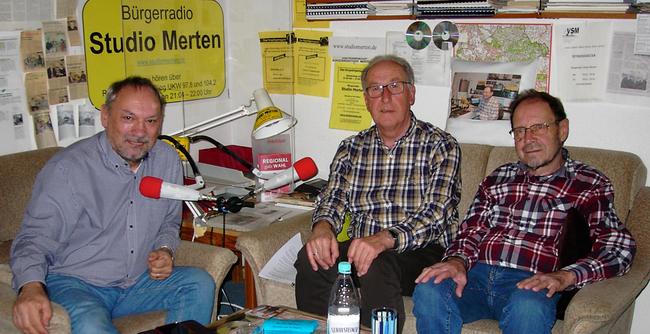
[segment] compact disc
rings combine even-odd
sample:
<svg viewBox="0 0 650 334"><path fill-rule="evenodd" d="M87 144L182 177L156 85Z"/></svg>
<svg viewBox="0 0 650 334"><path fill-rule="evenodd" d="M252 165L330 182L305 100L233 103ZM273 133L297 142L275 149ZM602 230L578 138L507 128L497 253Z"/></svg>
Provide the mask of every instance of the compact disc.
<svg viewBox="0 0 650 334"><path fill-rule="evenodd" d="M432 34L434 44L441 50L444 42L451 42L454 47L458 41L459 35L458 30L455 24L449 21L442 21L436 25L433 31L433 36Z"/></svg>
<svg viewBox="0 0 650 334"><path fill-rule="evenodd" d="M427 47L431 40L431 30L429 26L424 22L420 21L416 21L409 25L405 34L406 36L406 41L411 48L419 50Z"/></svg>

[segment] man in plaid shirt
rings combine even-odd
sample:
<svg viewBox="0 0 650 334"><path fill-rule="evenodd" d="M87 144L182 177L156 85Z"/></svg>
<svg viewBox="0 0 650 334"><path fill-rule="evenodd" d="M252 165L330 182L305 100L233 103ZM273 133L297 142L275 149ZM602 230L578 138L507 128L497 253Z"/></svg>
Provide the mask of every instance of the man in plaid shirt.
<svg viewBox="0 0 650 334"><path fill-rule="evenodd" d="M327 315L329 294L337 275L336 262L348 260L354 265L357 281L361 287L361 323L370 327L370 310L384 306L394 307L398 312L399 329L403 327L404 311L402 296L412 294L415 279L424 267L440 260L446 248L455 237L458 229L458 213L456 208L460 198L460 147L452 136L430 124L416 119L409 107L415 102L414 76L412 68L404 59L393 56L379 56L371 60L361 76L366 105L376 125L342 141L331 165L328 185L320 195L313 216L312 235L299 254L296 263L296 299L298 309L322 315ZM338 242L336 236L343 231L351 240ZM350 212L351 222L348 228L344 226L346 212Z"/></svg>
<svg viewBox="0 0 650 334"><path fill-rule="evenodd" d="M499 119L499 109L500 107L499 102L496 97L493 96L493 87L489 85L486 85L483 90L483 93L479 105L476 110L477 118L481 120L495 120Z"/></svg>
<svg viewBox="0 0 650 334"><path fill-rule="evenodd" d="M481 183L474 200L463 223L458 237L446 251L443 261L424 269L416 281L418 285L414 293L414 312L419 333L460 333L462 324L482 319L495 319L504 333L550 333L556 318L556 304L563 291L626 273L629 269L635 252L635 241L616 215L613 205L613 188L608 178L593 167L571 159L563 144L569 134L569 124L561 102L548 94L529 90L520 95L510 106L513 113L511 123L516 152L521 161L500 166ZM562 241L568 225L564 223L571 212L577 212L584 220L592 245L586 254L568 264L561 264Z"/></svg>

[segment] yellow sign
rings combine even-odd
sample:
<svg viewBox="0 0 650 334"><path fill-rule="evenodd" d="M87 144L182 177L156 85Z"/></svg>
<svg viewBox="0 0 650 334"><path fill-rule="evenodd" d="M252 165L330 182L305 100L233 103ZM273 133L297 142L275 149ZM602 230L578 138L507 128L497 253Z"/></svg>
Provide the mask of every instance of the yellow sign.
<svg viewBox="0 0 650 334"><path fill-rule="evenodd" d="M372 122L372 117L366 108L360 76L363 70L367 65L366 63L335 62L335 70L330 119L329 128L357 131L363 130L371 126Z"/></svg>
<svg viewBox="0 0 650 334"><path fill-rule="evenodd" d="M149 78L158 86L169 102L187 101L219 96L225 88L225 48L223 10L215 0L88 0L83 9L83 24L89 95L92 104L99 109L103 103L106 88L113 82L132 75L137 75Z"/></svg>
<svg viewBox="0 0 650 334"><path fill-rule="evenodd" d="M296 42L294 45L294 58L295 93L300 94L325 97L329 97L330 83L330 74L331 60L328 49L329 39L332 35L332 32L304 30L295 30Z"/></svg>
<svg viewBox="0 0 650 334"><path fill-rule="evenodd" d="M295 35L290 31L270 31L266 32L258 32L263 65L263 73L264 87L269 93L286 94L293 94L293 85L294 81L293 66L293 48L292 46L295 41Z"/></svg>

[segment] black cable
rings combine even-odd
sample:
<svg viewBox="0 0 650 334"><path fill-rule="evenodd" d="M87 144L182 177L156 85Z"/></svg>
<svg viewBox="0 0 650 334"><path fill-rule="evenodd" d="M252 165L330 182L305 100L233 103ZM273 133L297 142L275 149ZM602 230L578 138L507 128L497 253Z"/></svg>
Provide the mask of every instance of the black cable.
<svg viewBox="0 0 650 334"><path fill-rule="evenodd" d="M222 215L223 215L222 222L223 222L222 227L222 247L225 248L225 242L226 218L226 212L223 212Z"/></svg>
<svg viewBox="0 0 650 334"><path fill-rule="evenodd" d="M166 140L172 143L176 149L178 149L185 157L190 165L194 175L195 176L201 175L195 162L188 151L187 151L183 145L179 143L176 139L170 136L166 135L159 135L157 139Z"/></svg>
<svg viewBox="0 0 650 334"><path fill-rule="evenodd" d="M198 136L189 137L191 143L202 140L208 141L209 142L233 158L245 167L249 171L253 170L253 166L249 162L242 158L222 144L210 137L203 135L196 135Z"/></svg>

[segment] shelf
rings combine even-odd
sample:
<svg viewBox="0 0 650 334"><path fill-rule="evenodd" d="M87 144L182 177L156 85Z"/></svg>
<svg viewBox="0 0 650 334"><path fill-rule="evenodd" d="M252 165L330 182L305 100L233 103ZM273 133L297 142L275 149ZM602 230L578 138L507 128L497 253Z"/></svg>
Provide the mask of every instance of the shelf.
<svg viewBox="0 0 650 334"><path fill-rule="evenodd" d="M369 21L384 20L444 20L467 19L548 19L575 18L573 19L636 19L637 13L609 13L587 12L542 12L533 13L500 13L493 16L478 16L456 17L419 17L415 15L399 15L369 16L364 19L347 19L317 20L307 20L311 22L326 21L361 21L365 20Z"/></svg>
<svg viewBox="0 0 650 334"><path fill-rule="evenodd" d="M607 19L636 19L636 13L609 13L587 12L546 12L542 11L537 13L500 13L492 17L501 19L510 18L531 18L548 19L571 18L596 19L600 18Z"/></svg>

